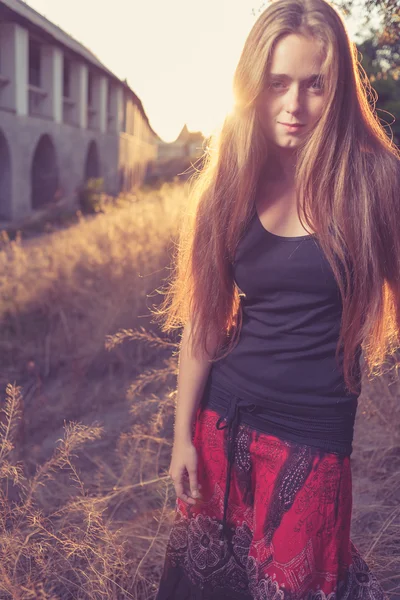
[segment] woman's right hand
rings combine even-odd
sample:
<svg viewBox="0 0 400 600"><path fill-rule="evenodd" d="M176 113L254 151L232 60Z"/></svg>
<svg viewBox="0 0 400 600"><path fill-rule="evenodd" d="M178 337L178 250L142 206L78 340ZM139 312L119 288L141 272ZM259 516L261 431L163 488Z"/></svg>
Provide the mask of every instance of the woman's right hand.
<svg viewBox="0 0 400 600"><path fill-rule="evenodd" d="M198 482L197 467L198 463L197 452L195 447L192 442L179 440L175 440L173 445L171 461L169 471L169 475L173 481L177 497L189 504L195 504L201 497L200 492L201 486Z"/></svg>

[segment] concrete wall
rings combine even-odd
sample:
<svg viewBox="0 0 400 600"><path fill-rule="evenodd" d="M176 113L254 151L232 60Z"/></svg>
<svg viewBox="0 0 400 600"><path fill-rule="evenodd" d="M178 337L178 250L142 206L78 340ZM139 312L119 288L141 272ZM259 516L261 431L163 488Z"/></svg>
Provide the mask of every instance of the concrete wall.
<svg viewBox="0 0 400 600"><path fill-rule="evenodd" d="M14 219L29 215L32 211L32 168L35 151L40 140L43 135L48 135L54 144L56 162L58 166L60 196L69 198L73 203L77 189L85 180L85 167L89 146L92 140L97 144L100 166L100 176L104 177L106 193L117 194L119 190L118 173L119 147L119 136L110 134L101 134L90 131L58 124L50 121L43 123L42 119L27 117L17 117L9 113L0 113L0 130L7 142L9 150L11 166L11 189L12 203L0 192L1 203L0 210L1 218ZM0 178L1 183L5 178Z"/></svg>
<svg viewBox="0 0 400 600"><path fill-rule="evenodd" d="M119 179L120 191L127 191L140 185L144 180L149 167L156 161L158 152L157 145L152 139L152 135L142 117L138 108L130 99L125 97L124 99L126 110L125 131L120 134L119 141Z"/></svg>
<svg viewBox="0 0 400 600"><path fill-rule="evenodd" d="M156 137L143 113L133 92L123 83L64 49L54 46L34 32L33 37L29 29L13 22L2 21L0 0L0 52L2 60L0 67L0 219L15 219L28 216L43 203L63 198L75 202L77 190L91 174L104 178L105 192L115 196L121 191L127 191L143 183L149 164L157 159ZM35 76L35 83L29 80L29 53L32 40L40 46L40 77ZM64 59L69 63L69 92L65 94ZM86 172L90 147L89 173ZM99 163L96 169L96 155Z"/></svg>

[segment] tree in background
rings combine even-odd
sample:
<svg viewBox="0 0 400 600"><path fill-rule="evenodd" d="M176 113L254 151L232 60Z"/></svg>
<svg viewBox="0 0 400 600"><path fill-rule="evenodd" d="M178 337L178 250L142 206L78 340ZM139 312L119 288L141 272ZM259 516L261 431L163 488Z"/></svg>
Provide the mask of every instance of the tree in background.
<svg viewBox="0 0 400 600"><path fill-rule="evenodd" d="M381 33L378 38L379 44L388 45L399 55L400 49L400 8L398 0L362 0L361 4L364 12L364 20L360 27L369 27L370 15L377 13L382 25ZM347 15L351 14L353 9L361 5L354 0L335 0L335 4L344 11Z"/></svg>
<svg viewBox="0 0 400 600"><path fill-rule="evenodd" d="M385 40L382 34L377 31L371 31L371 36L359 44L357 44L358 49L361 54L360 61L362 66L366 72L373 88L376 93L376 108L377 114L382 124L387 127L389 124L393 135L394 143L400 146L400 59L399 44L393 44Z"/></svg>

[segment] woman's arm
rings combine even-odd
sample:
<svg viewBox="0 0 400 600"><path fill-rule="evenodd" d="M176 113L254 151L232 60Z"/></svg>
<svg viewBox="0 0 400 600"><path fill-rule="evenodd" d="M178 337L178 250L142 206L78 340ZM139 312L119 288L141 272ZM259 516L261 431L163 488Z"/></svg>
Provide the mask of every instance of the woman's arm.
<svg viewBox="0 0 400 600"><path fill-rule="evenodd" d="M169 475L173 481L177 497L189 504L193 504L200 498L197 469L198 462L196 449L192 442L192 429L198 406L202 396L207 378L211 367L210 355L197 350L193 351L193 342L188 340L191 329L190 322L185 326L182 336L179 357L178 384L174 439ZM207 344L208 350L214 353L216 348L216 340L214 339ZM189 477L189 487L185 479L186 470Z"/></svg>
<svg viewBox="0 0 400 600"><path fill-rule="evenodd" d="M211 366L210 358L214 356L217 342L216 336L210 337L207 346L211 350L210 354L205 354L197 349L195 353L193 349L194 342L189 343L188 340L191 329L191 324L189 321L184 328L181 340L179 356L178 382L177 393L177 400L175 420L175 439L188 442L191 441L191 435L192 427L198 406L201 399Z"/></svg>

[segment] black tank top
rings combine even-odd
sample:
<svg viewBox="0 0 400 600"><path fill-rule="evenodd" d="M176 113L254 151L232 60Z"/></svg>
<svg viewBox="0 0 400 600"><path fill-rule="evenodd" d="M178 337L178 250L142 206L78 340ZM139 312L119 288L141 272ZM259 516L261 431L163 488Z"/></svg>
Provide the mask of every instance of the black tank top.
<svg viewBox="0 0 400 600"><path fill-rule="evenodd" d="M246 419L254 425L264 420L263 429L300 442L309 443L334 452L349 454L352 449L353 429L359 393L350 393L345 386L342 368L342 350L336 365L335 354L339 336L342 308L340 292L332 270L319 244L317 234L291 237L284 237L266 231L255 211L238 245L233 266L234 279L240 290L243 319L238 343L226 357L212 364L205 392L205 403L219 404L220 412L227 409L227 392L244 401L266 409L261 415L252 414ZM361 384L360 360L361 346L357 350L356 362L359 391Z"/></svg>

